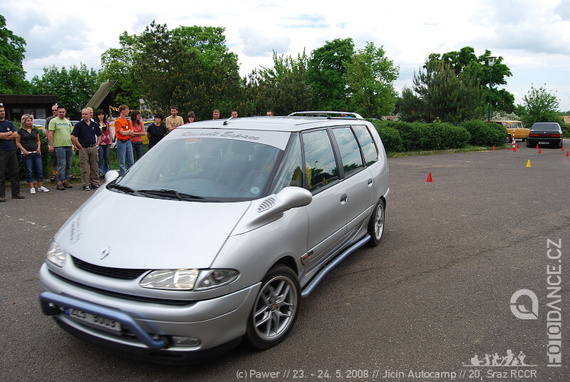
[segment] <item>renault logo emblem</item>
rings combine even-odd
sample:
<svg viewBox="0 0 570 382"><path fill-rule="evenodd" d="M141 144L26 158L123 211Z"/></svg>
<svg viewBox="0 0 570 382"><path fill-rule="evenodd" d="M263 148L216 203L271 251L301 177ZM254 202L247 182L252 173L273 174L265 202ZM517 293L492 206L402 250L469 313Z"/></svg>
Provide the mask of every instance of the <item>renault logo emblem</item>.
<svg viewBox="0 0 570 382"><path fill-rule="evenodd" d="M106 258L110 253L110 247L105 247L107 248L104 248L101 252L100 260L102 260Z"/></svg>

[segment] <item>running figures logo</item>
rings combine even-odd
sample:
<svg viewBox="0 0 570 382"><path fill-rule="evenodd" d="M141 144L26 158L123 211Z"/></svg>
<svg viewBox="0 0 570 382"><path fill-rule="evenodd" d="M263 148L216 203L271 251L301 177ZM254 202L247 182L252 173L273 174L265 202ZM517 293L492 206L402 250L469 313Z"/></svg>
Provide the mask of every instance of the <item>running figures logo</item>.
<svg viewBox="0 0 570 382"><path fill-rule="evenodd" d="M508 349L505 355L500 355L496 352L492 354L485 353L484 357L476 354L470 359L469 363L462 365L468 367L472 366L483 367L510 367L514 366L523 367L534 367L538 365L527 364L526 358L527 358L526 354L521 350L517 355L510 349Z"/></svg>

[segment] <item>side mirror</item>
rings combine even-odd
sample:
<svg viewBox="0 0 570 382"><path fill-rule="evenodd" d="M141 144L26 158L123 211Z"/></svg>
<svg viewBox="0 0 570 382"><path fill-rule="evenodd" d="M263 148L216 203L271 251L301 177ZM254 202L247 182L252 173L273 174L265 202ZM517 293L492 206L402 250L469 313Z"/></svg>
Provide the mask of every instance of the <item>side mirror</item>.
<svg viewBox="0 0 570 382"><path fill-rule="evenodd" d="M274 196L281 202L281 209L284 211L293 208L301 207L310 204L312 200L312 196L311 192L303 188L299 187L286 187Z"/></svg>
<svg viewBox="0 0 570 382"><path fill-rule="evenodd" d="M256 226L266 224L281 217L285 211L295 208L302 207L310 204L312 200L312 196L311 192L303 188L290 186L292 187L286 187L276 194L267 196L266 198L260 200L258 206L250 211L249 215L244 220L248 222L246 227L251 228Z"/></svg>
<svg viewBox="0 0 570 382"><path fill-rule="evenodd" d="M119 172L115 170L111 170L105 173L105 182L109 183L113 181L119 177Z"/></svg>

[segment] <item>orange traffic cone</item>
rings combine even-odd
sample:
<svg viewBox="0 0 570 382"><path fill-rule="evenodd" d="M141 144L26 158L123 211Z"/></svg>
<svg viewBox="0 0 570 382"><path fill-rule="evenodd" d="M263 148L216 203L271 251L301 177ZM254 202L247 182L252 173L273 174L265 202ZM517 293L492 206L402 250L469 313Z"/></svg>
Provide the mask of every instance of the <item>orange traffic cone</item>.
<svg viewBox="0 0 570 382"><path fill-rule="evenodd" d="M492 151L495 151L496 149L494 145L492 147Z"/></svg>
<svg viewBox="0 0 570 382"><path fill-rule="evenodd" d="M563 145L561 148L561 151L565 151L565 147Z"/></svg>
<svg viewBox="0 0 570 382"><path fill-rule="evenodd" d="M541 148L539 148L537 153L540 154L542 154L542 152Z"/></svg>
<svg viewBox="0 0 570 382"><path fill-rule="evenodd" d="M570 157L570 152L568 151L567 150L565 156L568 157Z"/></svg>
<svg viewBox="0 0 570 382"><path fill-rule="evenodd" d="M429 172L427 177L426 182L433 182L432 172Z"/></svg>
<svg viewBox="0 0 570 382"><path fill-rule="evenodd" d="M539 144L537 144L536 147L536 149L539 149Z"/></svg>

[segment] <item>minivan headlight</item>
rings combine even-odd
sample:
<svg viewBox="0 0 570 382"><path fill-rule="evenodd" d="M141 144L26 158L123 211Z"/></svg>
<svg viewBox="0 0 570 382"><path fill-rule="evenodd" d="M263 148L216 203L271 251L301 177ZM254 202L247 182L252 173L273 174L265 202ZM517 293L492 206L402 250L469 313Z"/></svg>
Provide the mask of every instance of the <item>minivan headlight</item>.
<svg viewBox="0 0 570 382"><path fill-rule="evenodd" d="M196 285L195 290L204 290L226 285L232 282L237 278L239 274L236 270L226 269L211 269L201 271L200 276Z"/></svg>
<svg viewBox="0 0 570 382"><path fill-rule="evenodd" d="M141 280L140 285L145 288L175 290L204 290L228 284L237 278L238 272L233 270L216 269L212 270L184 269L177 269L175 270L155 270L150 272Z"/></svg>
<svg viewBox="0 0 570 382"><path fill-rule="evenodd" d="M67 257L67 253L54 241L52 241L47 251L46 256L46 260L60 268L64 266Z"/></svg>

